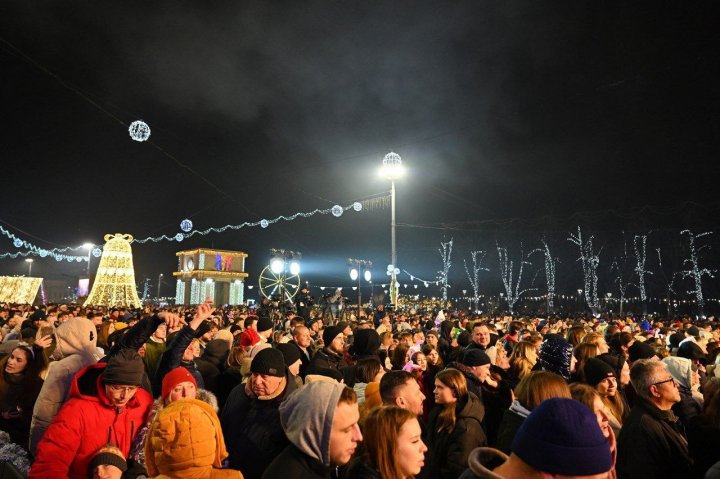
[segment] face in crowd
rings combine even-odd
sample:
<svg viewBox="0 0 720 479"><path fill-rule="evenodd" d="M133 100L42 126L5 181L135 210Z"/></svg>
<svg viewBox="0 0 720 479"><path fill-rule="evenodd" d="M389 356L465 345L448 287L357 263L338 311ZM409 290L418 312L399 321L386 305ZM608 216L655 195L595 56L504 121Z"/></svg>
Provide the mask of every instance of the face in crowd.
<svg viewBox="0 0 720 479"><path fill-rule="evenodd" d="M472 341L479 346L486 348L490 345L490 332L487 326L483 325L473 327Z"/></svg>
<svg viewBox="0 0 720 479"><path fill-rule="evenodd" d="M357 448L357 444L362 441L362 435L358 425L359 415L358 403L353 403L341 402L336 407L333 420L330 439L329 452L330 463L336 466L347 464L351 459Z"/></svg>

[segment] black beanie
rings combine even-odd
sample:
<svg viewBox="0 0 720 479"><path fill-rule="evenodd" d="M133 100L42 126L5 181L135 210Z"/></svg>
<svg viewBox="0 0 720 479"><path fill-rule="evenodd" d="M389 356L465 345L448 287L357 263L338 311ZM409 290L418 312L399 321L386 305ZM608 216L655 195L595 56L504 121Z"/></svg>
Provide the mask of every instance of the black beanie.
<svg viewBox="0 0 720 479"><path fill-rule="evenodd" d="M615 373L615 378L620 378L621 373L625 362L624 356L617 355L613 355L609 353L605 353L596 357L611 366Z"/></svg>
<svg viewBox="0 0 720 479"><path fill-rule="evenodd" d="M651 358L656 355L656 353L652 346L640 341L635 341L628 349L628 357L629 361L633 362L639 359L647 359Z"/></svg>
<svg viewBox="0 0 720 479"><path fill-rule="evenodd" d="M138 386L142 385L145 372L143 360L135 350L123 349L109 359L105 368L102 374L104 384L108 384Z"/></svg>
<svg viewBox="0 0 720 479"><path fill-rule="evenodd" d="M252 373L261 374L278 377L284 377L285 375L286 364L282 353L278 349L270 348L266 348L257 353L257 354L252 360L250 369Z"/></svg>
<svg viewBox="0 0 720 479"><path fill-rule="evenodd" d="M476 348L472 348L474 349L466 350L460 363L469 367L482 366L486 365L491 364L491 360L489 356L483 351Z"/></svg>
<svg viewBox="0 0 720 479"><path fill-rule="evenodd" d="M376 330L372 329L359 329L354 332L353 338L353 342L349 352L355 356L366 356L375 354L380 347L380 337Z"/></svg>
<svg viewBox="0 0 720 479"><path fill-rule="evenodd" d="M256 327L257 332L261 332L269 330L273 328L273 326L272 322L269 318L265 317L261 317L257 322Z"/></svg>
<svg viewBox="0 0 720 479"><path fill-rule="evenodd" d="M112 465L124 472L127 470L127 463L122 454L122 451L116 447L110 444L108 444L100 449L93 457L88 466L88 473L90 478L94 478L94 473L96 468L101 465Z"/></svg>
<svg viewBox="0 0 720 479"><path fill-rule="evenodd" d="M594 387L607 377L616 377L613 367L603 360L595 358L589 358L586 362L583 371L587 384L588 384Z"/></svg>
<svg viewBox="0 0 720 479"><path fill-rule="evenodd" d="M336 325L337 326L329 326L323 330L322 334L324 346L328 347L333 340L339 335L342 334L344 328L340 330L340 327Z"/></svg>
<svg viewBox="0 0 720 479"><path fill-rule="evenodd" d="M287 343L280 343L275 346L283 355L285 364L289 366L293 364L297 361L301 359L300 351L297 346Z"/></svg>

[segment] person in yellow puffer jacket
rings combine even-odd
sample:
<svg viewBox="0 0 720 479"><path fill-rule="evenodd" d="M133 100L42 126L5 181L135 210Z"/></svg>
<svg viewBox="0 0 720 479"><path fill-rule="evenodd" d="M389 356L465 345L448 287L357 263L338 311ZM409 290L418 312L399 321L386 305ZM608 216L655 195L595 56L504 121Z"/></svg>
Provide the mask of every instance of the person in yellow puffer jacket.
<svg viewBox="0 0 720 479"><path fill-rule="evenodd" d="M146 465L149 477L168 479L243 479L242 472L230 469L220 469L222 461L228 456L219 420L211 406L202 401L194 399L181 399L172 403L161 411L150 426L145 447Z"/></svg>

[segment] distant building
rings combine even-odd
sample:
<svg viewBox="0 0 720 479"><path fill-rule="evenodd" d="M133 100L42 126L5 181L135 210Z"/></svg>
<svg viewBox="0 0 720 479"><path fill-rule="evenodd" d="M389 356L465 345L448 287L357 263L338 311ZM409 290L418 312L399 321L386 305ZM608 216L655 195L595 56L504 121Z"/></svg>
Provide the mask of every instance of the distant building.
<svg viewBox="0 0 720 479"><path fill-rule="evenodd" d="M219 306L224 304L235 305L243 304L244 298L244 283L248 275L245 271L245 259L248 255L243 252L200 248L196 249L177 252L178 260L178 271L172 274L177 278L176 291L176 304L194 305L203 303L208 297L212 299L214 304Z"/></svg>

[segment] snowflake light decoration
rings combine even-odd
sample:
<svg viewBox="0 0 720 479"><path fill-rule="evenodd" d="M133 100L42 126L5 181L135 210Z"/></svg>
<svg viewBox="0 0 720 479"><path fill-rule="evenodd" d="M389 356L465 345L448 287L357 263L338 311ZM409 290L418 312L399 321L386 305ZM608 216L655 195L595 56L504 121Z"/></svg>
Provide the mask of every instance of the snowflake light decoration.
<svg viewBox="0 0 720 479"><path fill-rule="evenodd" d="M180 229L184 232L186 233L191 231L193 227L193 225L192 221L188 219L184 219L180 224Z"/></svg>
<svg viewBox="0 0 720 479"><path fill-rule="evenodd" d="M142 142L147 141L150 135L150 128L144 121L136 120L130 124L128 131L131 138L135 141Z"/></svg>

